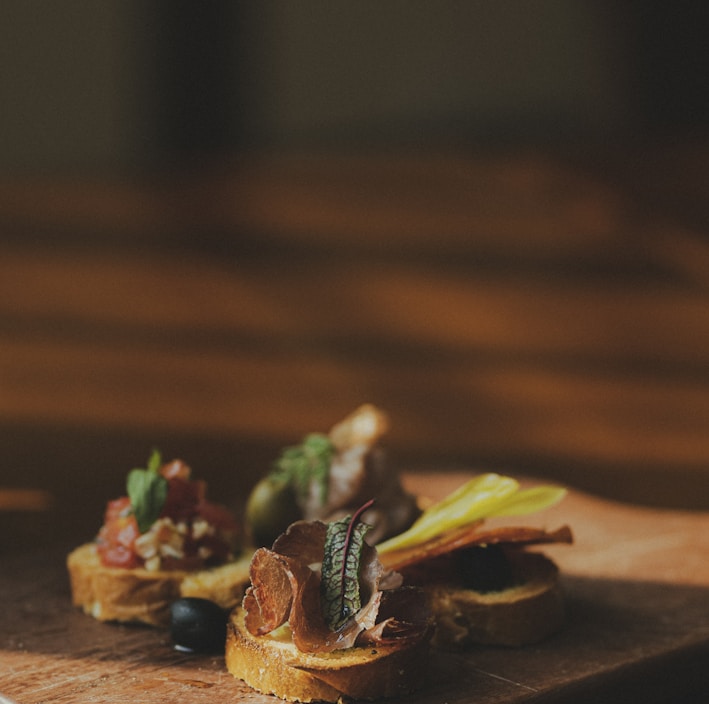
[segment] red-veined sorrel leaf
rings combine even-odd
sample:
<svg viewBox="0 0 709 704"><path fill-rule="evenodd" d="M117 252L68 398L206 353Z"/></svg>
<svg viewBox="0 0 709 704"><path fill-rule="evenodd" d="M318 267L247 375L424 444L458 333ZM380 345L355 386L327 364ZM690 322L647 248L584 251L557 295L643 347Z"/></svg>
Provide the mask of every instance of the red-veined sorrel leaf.
<svg viewBox="0 0 709 704"><path fill-rule="evenodd" d="M332 630L337 630L361 609L359 573L361 556L364 545L364 538L370 527L360 520L363 513L374 503L372 499L356 511L354 515L328 524L321 578L321 599L324 619Z"/></svg>

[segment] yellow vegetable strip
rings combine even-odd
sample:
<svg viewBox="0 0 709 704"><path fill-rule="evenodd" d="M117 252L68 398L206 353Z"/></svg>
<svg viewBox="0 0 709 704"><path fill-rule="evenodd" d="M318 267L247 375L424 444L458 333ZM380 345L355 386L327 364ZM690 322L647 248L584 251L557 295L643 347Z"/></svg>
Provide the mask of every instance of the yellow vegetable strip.
<svg viewBox="0 0 709 704"><path fill-rule="evenodd" d="M566 494L566 489L560 487L548 486L541 486L519 491L498 506L488 517L511 516L524 515L542 510L551 506L559 502Z"/></svg>
<svg viewBox="0 0 709 704"><path fill-rule="evenodd" d="M406 531L377 545L377 551L381 554L415 546L448 532L494 516L522 515L540 510L556 503L564 496L566 490L554 487L544 486L520 491L518 482L512 478L492 473L486 473L470 480L443 499L426 509L414 524Z"/></svg>

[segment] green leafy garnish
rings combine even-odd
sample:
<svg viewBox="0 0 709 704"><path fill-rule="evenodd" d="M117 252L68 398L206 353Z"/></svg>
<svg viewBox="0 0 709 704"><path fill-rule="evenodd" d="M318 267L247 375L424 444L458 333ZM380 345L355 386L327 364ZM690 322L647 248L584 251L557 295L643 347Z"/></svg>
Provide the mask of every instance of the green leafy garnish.
<svg viewBox="0 0 709 704"><path fill-rule="evenodd" d="M321 600L323 615L329 627L336 631L361 609L361 600L359 580L360 561L364 544L364 537L371 527L360 520L362 514L372 505L373 501L369 501L352 515L328 524L321 574Z"/></svg>
<svg viewBox="0 0 709 704"><path fill-rule="evenodd" d="M414 546L453 530L493 517L526 515L554 505L564 497L566 490L560 487L548 486L539 486L528 489L520 489L519 483L512 478L492 473L486 473L470 480L443 499L426 509L408 530L376 546L380 554Z"/></svg>
<svg viewBox="0 0 709 704"><path fill-rule="evenodd" d="M166 502L168 490L168 482L159 472L162 462L160 453L156 450L150 456L146 469L137 468L130 471L127 478L127 492L130 499L131 507L141 533L145 533L158 518Z"/></svg>
<svg viewBox="0 0 709 704"><path fill-rule="evenodd" d="M334 452L334 447L327 434L313 433L306 436L301 445L286 448L276 462L271 476L275 479L286 482L292 487L300 501L305 501L310 492L311 482L316 481L318 489L320 502L324 505L327 499L330 466Z"/></svg>

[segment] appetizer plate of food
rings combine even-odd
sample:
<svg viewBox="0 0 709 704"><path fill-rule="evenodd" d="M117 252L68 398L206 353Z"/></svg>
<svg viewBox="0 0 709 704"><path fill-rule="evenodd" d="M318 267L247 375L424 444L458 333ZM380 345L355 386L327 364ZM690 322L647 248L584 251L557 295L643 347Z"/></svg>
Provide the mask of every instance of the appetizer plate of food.
<svg viewBox="0 0 709 704"><path fill-rule="evenodd" d="M169 624L171 604L180 597L198 597L213 601L224 608L230 608L240 601L247 584L250 554L243 550L241 525L226 507L208 500L206 482L192 478L192 469L182 459L163 462L160 453L154 451L145 468L135 468L127 474L126 495L109 501L105 510L104 521L94 539L75 548L67 558L73 604L97 620L163 626Z"/></svg>
<svg viewBox="0 0 709 704"><path fill-rule="evenodd" d="M389 418L378 408L365 404L324 432L314 432L283 450L241 496L241 505L214 502L205 485L185 462L152 454L144 466L127 472L125 495L107 501L104 521L87 541L65 554L50 555L48 545L7 560L0 576L0 593L7 608L0 615L0 692L28 704L69 701L213 702L219 700L267 704L283 700L378 700L490 704L553 701L701 701L709 687L705 666L709 645L709 614L705 592L709 584L709 515L623 505L569 489L487 471L394 472L383 452Z"/></svg>
<svg viewBox="0 0 709 704"><path fill-rule="evenodd" d="M378 699L411 695L425 686L435 654L483 645L523 647L547 638L564 626L564 600L556 564L533 547L573 543L567 524L550 531L519 524L520 517L546 509L564 499L564 488L544 485L523 488L516 479L490 472L475 475L437 501L406 490L398 473L389 468L382 441L389 427L386 413L367 403L323 433L309 433L300 444L286 448L250 491L241 523L229 509L208 499L206 486L183 460L164 461L156 450L144 467L127 472L126 495L109 501L95 539L74 549L67 558L73 604L98 621L168 628L173 645L182 652L223 653L225 672L259 693L297 702ZM513 525L489 527L489 519L511 519Z"/></svg>

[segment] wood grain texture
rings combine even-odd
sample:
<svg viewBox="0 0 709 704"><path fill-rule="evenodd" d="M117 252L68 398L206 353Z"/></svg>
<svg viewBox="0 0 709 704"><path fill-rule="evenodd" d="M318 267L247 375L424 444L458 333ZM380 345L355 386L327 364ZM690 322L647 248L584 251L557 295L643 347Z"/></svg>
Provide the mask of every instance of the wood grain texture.
<svg viewBox="0 0 709 704"><path fill-rule="evenodd" d="M67 502L102 500L157 443L167 454L180 453L221 489L235 495L255 482L282 448L314 430L325 430L362 402L375 402L392 415L389 451L401 468L477 466L548 477L615 499L675 508L709 509L709 249L705 232L701 157L705 145L645 150L526 150L471 154L254 154L189 172L154 174L139 181L48 177L0 182L0 450L8 462L0 471L0 488L51 490L63 521L73 522Z"/></svg>
<svg viewBox="0 0 709 704"><path fill-rule="evenodd" d="M709 690L709 678L705 666L709 645L709 514L637 508L572 491L561 504L524 522L553 527L566 522L574 528L575 545L546 548L563 569L568 616L563 632L538 645L520 649L478 647L464 653L436 653L432 659L430 680L424 690L407 700L417 704L478 702L482 704L546 702L700 702ZM62 551L37 549L6 560L0 579L0 692L26 704L65 702L162 702L179 700L187 704L219 700L272 704L272 698L254 693L226 673L221 657L188 655L174 650L166 632L147 628L98 623L71 607ZM405 478L408 488L435 498L461 483L470 473L409 474Z"/></svg>

